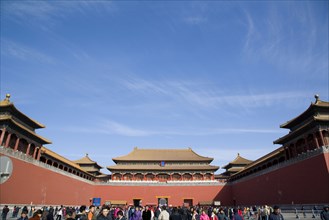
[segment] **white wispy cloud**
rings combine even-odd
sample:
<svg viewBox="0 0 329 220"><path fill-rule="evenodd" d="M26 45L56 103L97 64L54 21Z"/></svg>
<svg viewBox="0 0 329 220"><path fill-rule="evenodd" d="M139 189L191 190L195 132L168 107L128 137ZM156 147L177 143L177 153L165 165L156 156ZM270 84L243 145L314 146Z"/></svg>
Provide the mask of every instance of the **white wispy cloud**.
<svg viewBox="0 0 329 220"><path fill-rule="evenodd" d="M205 83L174 81L153 81L142 79L135 77L121 80L122 85L134 92L139 92L145 95L152 95L157 94L169 97L177 101L182 101L191 105L204 108L223 108L223 106L240 106L244 108L254 108L275 105L291 100L295 100L310 95L305 91L284 91L272 93L267 93L259 92L259 94L253 93L234 94L218 88L211 83Z"/></svg>
<svg viewBox="0 0 329 220"><path fill-rule="evenodd" d="M56 60L52 57L33 48L26 46L22 44L7 40L2 39L4 40L1 40L1 54L5 56L9 56L17 58L23 60L35 61L52 64L56 62Z"/></svg>
<svg viewBox="0 0 329 220"><path fill-rule="evenodd" d="M54 2L39 0L41 1L7 1L2 4L3 8L4 16L14 20L19 23L28 23L30 24L44 26L44 30L49 29L45 26L51 26L56 24L61 21L59 19L65 18L72 14L76 12L82 14L86 16L88 11L96 11L98 15L105 13L110 13L114 12L118 9L112 1L90 1L86 0L76 1L52 1Z"/></svg>
<svg viewBox="0 0 329 220"><path fill-rule="evenodd" d="M293 11L289 11L289 16L282 16L283 13L287 13L288 6L282 10L276 7L272 6L262 19L253 15L250 11L244 10L245 16L245 20L246 32L243 51L246 59L258 62L265 61L279 67L294 73L309 73L310 75L321 74L326 74L328 69L328 55L327 51L328 45L328 29L323 26L328 27L328 20L322 26L314 22L314 12L311 6L306 4L306 7L298 7L298 11L295 5L291 7ZM318 50L319 42L323 43L323 50Z"/></svg>
<svg viewBox="0 0 329 220"><path fill-rule="evenodd" d="M90 126L70 126L63 128L65 131L79 133L96 133L103 134L124 136L133 137L156 136L204 136L224 134L235 134L254 133L258 134L271 133L282 133L281 130L261 128L206 128L202 128L192 129L181 127L176 130L172 128L168 128L152 129L146 129L142 126L136 127L122 123L117 122L112 120L105 119Z"/></svg>

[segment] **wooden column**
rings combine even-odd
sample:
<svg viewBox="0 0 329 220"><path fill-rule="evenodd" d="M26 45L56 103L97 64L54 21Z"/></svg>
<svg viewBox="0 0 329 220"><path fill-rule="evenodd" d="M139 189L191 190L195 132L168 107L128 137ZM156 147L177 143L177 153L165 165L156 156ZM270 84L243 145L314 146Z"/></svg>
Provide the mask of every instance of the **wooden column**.
<svg viewBox="0 0 329 220"><path fill-rule="evenodd" d="M2 145L4 137L6 132L6 128L4 127L2 130L2 131L0 139L0 145Z"/></svg>
<svg viewBox="0 0 329 220"><path fill-rule="evenodd" d="M313 136L314 142L316 146L316 148L319 148L320 147L316 136L316 133L313 133Z"/></svg>
<svg viewBox="0 0 329 220"><path fill-rule="evenodd" d="M295 156L296 158L298 154L297 149L296 143L293 144L294 148Z"/></svg>
<svg viewBox="0 0 329 220"><path fill-rule="evenodd" d="M39 147L35 147L33 154L33 158L36 159L36 152L38 151Z"/></svg>
<svg viewBox="0 0 329 220"><path fill-rule="evenodd" d="M40 160L41 152L41 146L38 152L37 158L38 162Z"/></svg>
<svg viewBox="0 0 329 220"><path fill-rule="evenodd" d="M9 133L7 137L6 144L5 142L5 147L7 147L8 148L11 137L12 133Z"/></svg>
<svg viewBox="0 0 329 220"><path fill-rule="evenodd" d="M310 150L308 142L307 134L306 136L305 134L304 139L304 140L306 152Z"/></svg>
<svg viewBox="0 0 329 220"><path fill-rule="evenodd" d="M286 159L289 160L290 159L290 155L289 148L288 147L284 147L285 149Z"/></svg>
<svg viewBox="0 0 329 220"><path fill-rule="evenodd" d="M324 146L325 145L323 136L322 131L321 129L319 132L320 133L320 137L322 145L320 146Z"/></svg>
<svg viewBox="0 0 329 220"><path fill-rule="evenodd" d="M29 143L25 154L28 155L29 155L30 147L31 147L31 143Z"/></svg>
<svg viewBox="0 0 329 220"><path fill-rule="evenodd" d="M19 139L18 136L15 144L14 151L17 151L18 150L18 146L20 141L20 137Z"/></svg>

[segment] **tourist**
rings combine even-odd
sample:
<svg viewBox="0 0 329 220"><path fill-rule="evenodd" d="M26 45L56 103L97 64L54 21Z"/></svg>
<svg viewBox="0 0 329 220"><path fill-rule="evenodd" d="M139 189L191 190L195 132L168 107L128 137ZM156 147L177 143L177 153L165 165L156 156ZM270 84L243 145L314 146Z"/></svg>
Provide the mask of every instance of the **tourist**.
<svg viewBox="0 0 329 220"><path fill-rule="evenodd" d="M117 212L117 216L116 220L126 220L126 218L125 218L122 210L120 210Z"/></svg>
<svg viewBox="0 0 329 220"><path fill-rule="evenodd" d="M87 217L88 220L96 220L97 217L95 211L96 209L94 205L92 205L89 207L89 211Z"/></svg>
<svg viewBox="0 0 329 220"><path fill-rule="evenodd" d="M327 206L324 206L323 210L320 215L321 219L322 220L329 220L329 205L325 205Z"/></svg>
<svg viewBox="0 0 329 220"><path fill-rule="evenodd" d="M22 213L24 211L28 214L29 211L28 210L27 206L24 206L22 209Z"/></svg>
<svg viewBox="0 0 329 220"><path fill-rule="evenodd" d="M88 219L87 216L86 211L86 207L87 206L83 205L81 206L80 206L79 210L79 214L77 215L77 219L82 220L87 220Z"/></svg>
<svg viewBox="0 0 329 220"><path fill-rule="evenodd" d="M16 220L28 220L28 211L24 210L22 210L21 215L21 217Z"/></svg>
<svg viewBox="0 0 329 220"><path fill-rule="evenodd" d="M214 209L211 214L211 215L210 219L213 220L218 220L218 216L216 214L216 210Z"/></svg>
<svg viewBox="0 0 329 220"><path fill-rule="evenodd" d="M192 220L200 220L200 216L197 209L194 209L193 212L192 216Z"/></svg>
<svg viewBox="0 0 329 220"><path fill-rule="evenodd" d="M61 205L61 206L57 211L56 216L56 220L61 220L63 215L63 205Z"/></svg>
<svg viewBox="0 0 329 220"><path fill-rule="evenodd" d="M99 215L97 216L97 220L112 220L112 217L109 212L110 212L110 207L107 206L103 206L101 210Z"/></svg>
<svg viewBox="0 0 329 220"><path fill-rule="evenodd" d="M142 220L143 219L142 216L142 207L138 206L135 208L135 219L133 220Z"/></svg>
<svg viewBox="0 0 329 220"><path fill-rule="evenodd" d="M31 218L28 219L30 220L40 220L42 217L43 211L40 209L38 209L38 210L34 212Z"/></svg>
<svg viewBox="0 0 329 220"><path fill-rule="evenodd" d="M202 210L202 214L200 216L200 220L210 220L210 219L208 215L205 210Z"/></svg>
<svg viewBox="0 0 329 220"><path fill-rule="evenodd" d="M151 220L151 211L150 211L148 206L146 205L143 211L142 215L142 219L145 220Z"/></svg>
<svg viewBox="0 0 329 220"><path fill-rule="evenodd" d="M218 218L218 220L227 220L227 216L225 214L223 209L221 207L220 209L217 216Z"/></svg>
<svg viewBox="0 0 329 220"><path fill-rule="evenodd" d="M182 220L182 215L178 213L178 211L177 207L173 207L173 211L169 218L171 220Z"/></svg>
<svg viewBox="0 0 329 220"><path fill-rule="evenodd" d="M273 212L270 214L269 219L270 220L284 220L284 219L279 208L279 206L275 205L273 208Z"/></svg>
<svg viewBox="0 0 329 220"><path fill-rule="evenodd" d="M76 215L75 214L75 210L70 208L66 209L64 210L66 210L65 215L65 220L75 220Z"/></svg>
<svg viewBox="0 0 329 220"><path fill-rule="evenodd" d="M16 206L14 206L12 216L12 218L16 218L18 214L20 207Z"/></svg>
<svg viewBox="0 0 329 220"><path fill-rule="evenodd" d="M152 205L150 208L151 216L151 220L154 220L155 215L154 211L154 207Z"/></svg>
<svg viewBox="0 0 329 220"><path fill-rule="evenodd" d="M50 207L49 211L46 217L46 220L54 220L54 208L52 207Z"/></svg>
<svg viewBox="0 0 329 220"><path fill-rule="evenodd" d="M2 215L1 213L2 219L2 220L6 220L8 212L10 211L7 205L6 204L2 210Z"/></svg>
<svg viewBox="0 0 329 220"><path fill-rule="evenodd" d="M154 220L158 220L158 218L161 212L161 208L159 206L157 207L156 208L156 209L154 213Z"/></svg>
<svg viewBox="0 0 329 220"><path fill-rule="evenodd" d="M235 208L233 210L233 215L232 219L235 220L243 220L243 219L242 215L239 214L239 210Z"/></svg>
<svg viewBox="0 0 329 220"><path fill-rule="evenodd" d="M158 220L169 220L170 216L167 210L166 211L166 206L164 205L162 206L161 207L161 211L159 215Z"/></svg>

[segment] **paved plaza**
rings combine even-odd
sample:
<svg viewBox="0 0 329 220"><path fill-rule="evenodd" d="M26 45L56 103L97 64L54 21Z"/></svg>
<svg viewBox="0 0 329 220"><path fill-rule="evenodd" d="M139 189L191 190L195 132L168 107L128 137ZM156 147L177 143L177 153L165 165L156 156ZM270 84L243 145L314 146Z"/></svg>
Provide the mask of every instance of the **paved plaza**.
<svg viewBox="0 0 329 220"><path fill-rule="evenodd" d="M296 218L296 214L294 213L282 213L285 220L318 220L320 219L320 216L319 215L314 218L312 218L312 214L307 214L305 219L303 216L299 216L299 218L300 219ZM7 218L7 220L16 220L19 218L14 218L11 217ZM249 218L245 218L244 220L248 220L248 219ZM253 218L250 218L249 220L253 220Z"/></svg>

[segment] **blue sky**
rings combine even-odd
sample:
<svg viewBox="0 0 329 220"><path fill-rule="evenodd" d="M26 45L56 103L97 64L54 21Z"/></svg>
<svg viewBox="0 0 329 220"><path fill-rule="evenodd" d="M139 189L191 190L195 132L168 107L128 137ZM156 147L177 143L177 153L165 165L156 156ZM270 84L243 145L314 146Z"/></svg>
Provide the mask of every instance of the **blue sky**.
<svg viewBox="0 0 329 220"><path fill-rule="evenodd" d="M128 154L136 146L142 148L191 148L200 155L214 157L212 165L223 166L240 154L247 159L254 160L278 147L272 143L289 132L278 126L302 113L314 100L314 94L319 94L321 99L328 101L328 1L150 1L1 1L1 100L8 92L17 108L32 118L46 125L46 129L39 129L37 133L51 140L52 144L47 147L71 160L81 159L88 152L90 157L104 167L113 165L112 158Z"/></svg>

